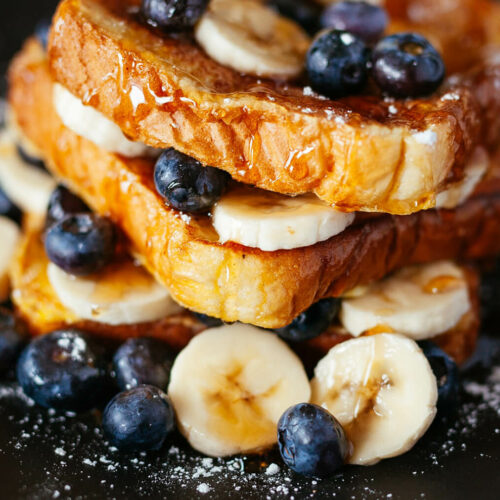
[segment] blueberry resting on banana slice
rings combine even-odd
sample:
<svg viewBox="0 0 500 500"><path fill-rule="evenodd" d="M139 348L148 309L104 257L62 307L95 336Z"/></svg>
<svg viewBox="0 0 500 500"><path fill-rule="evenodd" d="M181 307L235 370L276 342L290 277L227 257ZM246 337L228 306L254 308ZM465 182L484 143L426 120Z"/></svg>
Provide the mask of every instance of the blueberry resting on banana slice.
<svg viewBox="0 0 500 500"><path fill-rule="evenodd" d="M175 360L171 373L168 394L174 406L180 431L195 449L209 456L223 456L260 451L277 442L277 422L285 410L295 404L309 401L310 393L309 382L301 362L285 343L274 334L248 325L233 324L207 330L194 338Z"/></svg>

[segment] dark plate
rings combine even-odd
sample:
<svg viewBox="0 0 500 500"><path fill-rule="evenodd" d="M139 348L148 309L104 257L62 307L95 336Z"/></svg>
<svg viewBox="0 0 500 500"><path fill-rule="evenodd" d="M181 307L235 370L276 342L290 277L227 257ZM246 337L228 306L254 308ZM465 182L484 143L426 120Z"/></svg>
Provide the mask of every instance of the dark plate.
<svg viewBox="0 0 500 500"><path fill-rule="evenodd" d="M500 335L498 306L500 302L500 279L498 275L489 275L483 301L488 312L477 354L463 370L464 386L461 406L456 416L446 423L436 423L411 451L401 457L384 461L373 467L349 467L330 480L318 481L299 477L286 470L275 451L264 457L248 459L216 460L204 458L190 450L179 435L160 452L146 455L124 455L112 450L103 442L97 413L75 416L40 410L24 398L15 383L7 381L0 383L0 498L162 498L274 498L278 497L311 498L364 498L495 499L500 497ZM57 3L53 0L19 0L2 3L0 21L0 61L8 59L31 31L36 21Z"/></svg>

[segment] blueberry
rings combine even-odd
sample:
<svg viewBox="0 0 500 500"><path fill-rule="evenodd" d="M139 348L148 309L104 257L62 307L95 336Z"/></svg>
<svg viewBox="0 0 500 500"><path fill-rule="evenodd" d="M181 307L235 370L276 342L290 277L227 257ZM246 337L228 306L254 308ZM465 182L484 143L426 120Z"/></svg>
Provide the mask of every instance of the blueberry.
<svg viewBox="0 0 500 500"><path fill-rule="evenodd" d="M209 0L142 0L141 11L142 15L149 24L169 30L177 31L189 29L193 28L207 7Z"/></svg>
<svg viewBox="0 0 500 500"><path fill-rule="evenodd" d="M198 313L194 313L195 317L202 323L208 327L213 328L211 327L215 327L222 326L224 323L221 319L209 316L204 314Z"/></svg>
<svg viewBox="0 0 500 500"><path fill-rule="evenodd" d="M161 448L168 434L174 430L175 420L172 404L164 392L154 386L146 385L140 385L129 390L119 393L112 399L104 410L102 422L105 435L111 444L122 450L134 451L155 450Z"/></svg>
<svg viewBox="0 0 500 500"><path fill-rule="evenodd" d="M108 387L108 375L105 361L99 348L82 332L75 329L68 329L55 331L49 334L36 338L23 351L19 359L17 367L17 378L25 393L41 406L71 411L83 411L94 407L101 399Z"/></svg>
<svg viewBox="0 0 500 500"><path fill-rule="evenodd" d="M41 170L46 171L45 164L43 160L29 153L21 144L17 144L17 152L18 154L24 162Z"/></svg>
<svg viewBox="0 0 500 500"><path fill-rule="evenodd" d="M172 364L172 357L171 353L165 344L154 339L148 338L134 338L126 341L116 352L113 358L113 365L117 383L121 390L129 389L142 384L149 384L165 390L168 384L170 371Z"/></svg>
<svg viewBox="0 0 500 500"><path fill-rule="evenodd" d="M36 24L34 33L36 37L43 47L45 49L47 49L48 43L49 33L51 24L51 20L48 18L43 18Z"/></svg>
<svg viewBox="0 0 500 500"><path fill-rule="evenodd" d="M26 333L25 327L20 320L16 318L12 312L4 308L0 307L0 375L4 375L7 370L13 366L23 346Z"/></svg>
<svg viewBox="0 0 500 500"><path fill-rule="evenodd" d="M82 200L63 185L58 185L52 193L49 200L46 218L45 227L48 228L54 223L63 219L67 216L79 213L89 213L91 212L88 206Z"/></svg>
<svg viewBox="0 0 500 500"><path fill-rule="evenodd" d="M363 41L348 32L335 30L329 30L321 33L313 42L307 54L306 67L311 86L318 92L331 98L337 98L359 92L365 84L367 79L367 63L369 55L369 51Z"/></svg>
<svg viewBox="0 0 500 500"><path fill-rule="evenodd" d="M460 380L458 367L451 357L447 355L444 351L431 341L421 341L419 344L428 360L433 372L436 377L438 385L438 404L437 402L438 415L445 416L451 414L456 408L458 403Z"/></svg>
<svg viewBox="0 0 500 500"><path fill-rule="evenodd" d="M230 177L227 173L213 167L205 166L193 158L170 148L163 152L156 163L154 174L156 189L166 200L168 205L180 211L196 213L209 210L220 198L224 192Z"/></svg>
<svg viewBox="0 0 500 500"><path fill-rule="evenodd" d="M387 26L389 20L386 11L380 7L364 2L346 1L330 4L323 12L320 20L322 28L333 28L339 30L348 31L368 43L376 42L383 34Z"/></svg>
<svg viewBox="0 0 500 500"><path fill-rule="evenodd" d="M350 450L350 445L341 424L326 410L316 405L307 403L302 403L291 407L282 415L278 423L278 445L281 456L286 465L296 472L305 476L326 477L336 472L344 463Z"/></svg>
<svg viewBox="0 0 500 500"><path fill-rule="evenodd" d="M279 336L288 341L302 341L311 339L316 337L325 331L330 325L337 314L339 309L340 303L339 299L324 299L312 305L312 306L293 320L289 325L275 330Z"/></svg>
<svg viewBox="0 0 500 500"><path fill-rule="evenodd" d="M11 201L0 186L0 216L8 217L10 219L19 224L21 224L22 218L22 213L20 209Z"/></svg>
<svg viewBox="0 0 500 500"><path fill-rule="evenodd" d="M319 6L309 0L267 0L267 4L283 16L287 17L295 21L310 34L315 34L319 28L319 22L321 10Z"/></svg>
<svg viewBox="0 0 500 500"><path fill-rule="evenodd" d="M410 33L399 33L384 38L375 47L372 56L372 71L373 77L379 87L386 93L398 97L415 97L428 95L435 91L443 81L445 74L445 65L440 55L434 47L421 35Z"/></svg>
<svg viewBox="0 0 500 500"><path fill-rule="evenodd" d="M94 214L74 214L54 223L48 230L45 237L45 247L48 258L59 267L70 274L81 276L96 273L109 263L113 255L115 247L115 234L113 224L107 219Z"/></svg>

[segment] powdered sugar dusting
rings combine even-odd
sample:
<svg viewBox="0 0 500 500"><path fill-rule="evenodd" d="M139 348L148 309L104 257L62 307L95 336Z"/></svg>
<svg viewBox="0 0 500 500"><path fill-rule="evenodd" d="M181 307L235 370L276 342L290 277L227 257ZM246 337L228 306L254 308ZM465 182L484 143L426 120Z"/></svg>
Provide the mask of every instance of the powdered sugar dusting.
<svg viewBox="0 0 500 500"><path fill-rule="evenodd" d="M478 431L495 418L491 435L500 435L500 368L496 368L481 376L464 376L464 400L457 416L444 426L432 429L410 453L397 459L366 468L347 467L329 481L300 477L292 473L282 462L276 450L262 457L236 457L227 459L204 457L191 450L180 436L176 435L160 452L150 453L124 454L104 441L97 412L80 416L41 409L33 405L14 383L0 385L0 419L0 425L7 426L10 437L9 443L0 443L0 453L11 456L20 464L34 452L40 454L39 464L41 479L27 479L27 495L49 498L54 496L67 497L70 487L72 497L85 496L85 492L78 491L79 481L92 482L92 492L99 488L105 498L143 497L156 498L168 495L177 498L217 497L232 498L329 498L337 496L344 498L399 498L395 491L384 491L378 484L377 477L391 474L397 468L413 482L412 497L425 496L426 481L418 481L419 477L452 467L460 454L478 460L490 460L492 452L476 446Z"/></svg>

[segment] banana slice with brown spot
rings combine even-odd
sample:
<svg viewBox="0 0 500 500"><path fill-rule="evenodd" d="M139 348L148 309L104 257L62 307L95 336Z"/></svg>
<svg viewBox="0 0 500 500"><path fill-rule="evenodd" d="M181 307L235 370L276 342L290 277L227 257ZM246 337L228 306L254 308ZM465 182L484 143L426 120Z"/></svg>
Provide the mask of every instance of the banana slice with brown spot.
<svg viewBox="0 0 500 500"><path fill-rule="evenodd" d="M259 451L273 445L277 439L277 422L284 411L294 404L308 401L310 396L310 386L302 363L286 344L274 334L248 325L234 324L208 330L195 337L177 358L172 369L168 392L176 412L180 430L194 448L209 456L226 456Z"/></svg>
<svg viewBox="0 0 500 500"><path fill-rule="evenodd" d="M310 45L310 39L300 26L292 21L281 16L267 6L255 0L212 0L195 29L196 40L213 59L240 72L259 76L285 79L297 77L303 71L305 55Z"/></svg>
<svg viewBox="0 0 500 500"><path fill-rule="evenodd" d="M312 383L312 402L322 406L332 413L340 422L353 446L353 452L349 459L349 463L361 465L371 465L382 459L397 456L409 450L425 432L430 425L436 413L437 391L436 379L426 358L415 342L401 335L384 333L350 340L336 346L318 363Z"/></svg>

